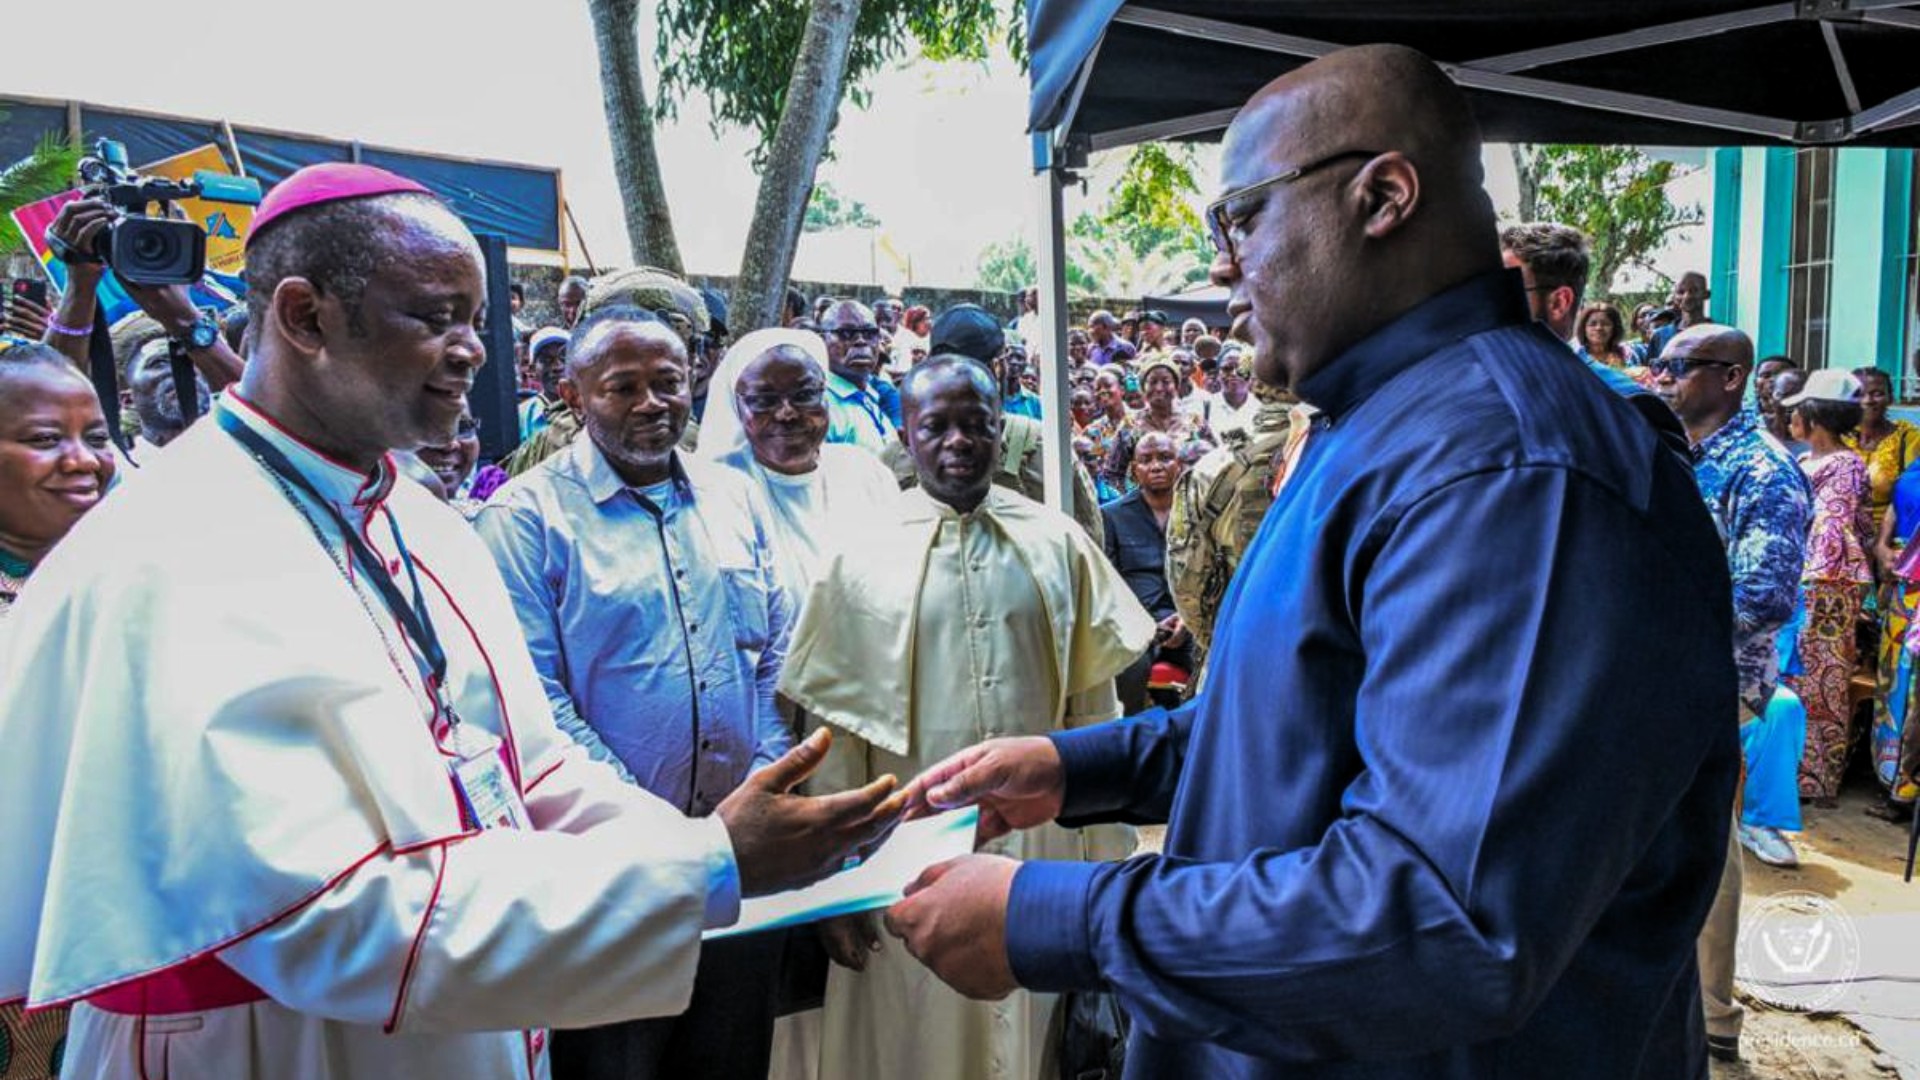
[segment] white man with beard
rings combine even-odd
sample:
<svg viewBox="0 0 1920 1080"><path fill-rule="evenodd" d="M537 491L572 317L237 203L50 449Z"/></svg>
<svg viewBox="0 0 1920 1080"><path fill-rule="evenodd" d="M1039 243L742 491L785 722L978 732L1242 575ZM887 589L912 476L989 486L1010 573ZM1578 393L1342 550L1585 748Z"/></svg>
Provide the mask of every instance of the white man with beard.
<svg viewBox="0 0 1920 1080"><path fill-rule="evenodd" d="M751 482L737 471L688 457L677 449L691 410L687 351L682 336L650 310L616 305L591 309L573 329L562 392L584 419L584 439L503 488L475 517L476 527L497 561L559 728L629 781L693 818L705 818L754 772L778 760L793 740L773 700L796 603L782 583L769 540L767 506ZM733 1080L766 1075L783 934L723 938L703 947L691 1001L683 1015L557 1033L554 1042L555 1080L704 1076Z"/></svg>
<svg viewBox="0 0 1920 1080"><path fill-rule="evenodd" d="M1110 992L1133 1019L1126 1075L1257 1080L1469 1080L1500 1075L1586 1080L1701 1080L1707 1074L1693 946L1723 864L1738 766L1726 562L1681 450L1532 323L1519 275L1502 268L1477 127L1464 94L1434 62L1403 46L1373 45L1334 51L1267 84L1233 119L1222 146L1222 193L1205 214L1217 253L1211 269L1265 384L1287 387L1321 414L1222 603L1207 682L1187 705L1041 738L1001 738L963 752L909 785L932 809L974 804L1000 829L1063 822L1167 822L1165 851L1107 865L1025 862L977 853L928 868L886 916L911 953L971 997L994 998L1014 990Z"/></svg>
<svg viewBox="0 0 1920 1080"><path fill-rule="evenodd" d="M8 872L0 877L0 1002L73 1006L64 1074L106 1080L163 1075L265 1080L454 1076L492 1080L547 1077L546 1025L582 1026L683 1009L705 929L734 920L740 898L825 875L885 826L885 797L837 804L785 795L825 747L799 749L701 822L620 781L558 732L493 561L465 523L415 484L394 484L391 452L449 437L478 366L486 280L477 244L459 220L419 184L368 166L340 163L302 168L267 194L247 240L254 350L241 380L134 485L94 510L37 569L0 642L0 819L8 823Z"/></svg>
<svg viewBox="0 0 1920 1080"><path fill-rule="evenodd" d="M1587 238L1576 229L1547 221L1510 226L1500 236L1503 262L1510 268L1521 270L1532 316L1572 351L1578 347L1573 341L1591 263ZM1627 397L1647 392L1624 373L1586 356L1581 361L1612 390Z"/></svg>
<svg viewBox="0 0 1920 1080"><path fill-rule="evenodd" d="M881 457L897 436L897 427L890 418L874 383L882 363L880 345L882 333L869 308L855 300L841 300L830 304L822 317L821 333L826 343L829 368L827 382L829 424L826 442L854 444Z"/></svg>
<svg viewBox="0 0 1920 1080"><path fill-rule="evenodd" d="M902 434L918 476L897 514L872 526L880 531L831 557L805 602L780 690L813 721L836 728L836 744L816 778L824 790L857 788L874 775L910 773L987 732L1035 734L1117 716L1113 678L1140 654L1152 637L1153 623L1092 539L1069 518L994 483L1001 422L998 385L985 364L935 347L935 356L908 374L902 387L908 423ZM1039 1080L1054 998L1022 994L998 1003L970 1002L942 987L893 943L882 943L873 917L839 919L822 933L835 966L829 976L820 1077L914 1077L926 1080ZM1131 851L1131 837L1118 830L1093 839L1045 828L995 847L1031 858L1121 857Z"/></svg>

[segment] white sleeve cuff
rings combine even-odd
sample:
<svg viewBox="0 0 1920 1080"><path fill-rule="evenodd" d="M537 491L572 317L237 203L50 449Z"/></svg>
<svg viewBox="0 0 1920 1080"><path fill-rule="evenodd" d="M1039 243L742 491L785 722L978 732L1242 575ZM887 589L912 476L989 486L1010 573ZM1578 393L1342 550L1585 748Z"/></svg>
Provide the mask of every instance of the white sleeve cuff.
<svg viewBox="0 0 1920 1080"><path fill-rule="evenodd" d="M739 917L741 902L740 876L729 833L718 814L691 820L695 827L708 831L710 837L706 853L707 889L704 916L704 929L716 929L732 925Z"/></svg>

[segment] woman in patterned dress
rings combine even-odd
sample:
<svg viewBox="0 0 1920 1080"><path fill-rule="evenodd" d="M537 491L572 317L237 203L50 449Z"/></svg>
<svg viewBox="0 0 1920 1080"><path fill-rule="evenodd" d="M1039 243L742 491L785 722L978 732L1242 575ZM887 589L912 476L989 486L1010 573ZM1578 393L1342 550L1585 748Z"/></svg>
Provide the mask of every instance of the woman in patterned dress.
<svg viewBox="0 0 1920 1080"><path fill-rule="evenodd" d="M105 493L115 470L106 421L91 385L59 353L40 343L0 335L0 633L7 613L33 570L46 554ZM64 1008L25 1015L17 1002L0 1004L0 1080L41 1080L58 1075L68 1014Z"/></svg>
<svg viewBox="0 0 1920 1080"><path fill-rule="evenodd" d="M1866 464L1842 440L1861 422L1860 381L1840 371L1815 371L1803 391L1779 403L1790 410L1790 433L1810 447L1799 459L1813 490L1813 511L1801 580L1805 619L1798 641L1804 670L1795 687L1807 710L1807 737L1800 770L1800 795L1816 805L1833 805L1852 741L1848 686L1858 658L1855 629L1874 576L1869 555L1875 535L1867 507L1868 477Z"/></svg>

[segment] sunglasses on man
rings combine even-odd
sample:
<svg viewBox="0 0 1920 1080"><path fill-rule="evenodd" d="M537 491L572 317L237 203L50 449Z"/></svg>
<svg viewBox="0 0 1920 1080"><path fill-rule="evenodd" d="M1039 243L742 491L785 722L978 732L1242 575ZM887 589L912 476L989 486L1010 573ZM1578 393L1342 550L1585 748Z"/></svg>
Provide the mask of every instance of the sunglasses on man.
<svg viewBox="0 0 1920 1080"><path fill-rule="evenodd" d="M1648 362L1647 366L1650 372L1657 377L1663 375L1670 374L1676 379L1685 379L1695 368L1710 367L1735 367L1731 362L1707 359L1671 358L1661 357Z"/></svg>

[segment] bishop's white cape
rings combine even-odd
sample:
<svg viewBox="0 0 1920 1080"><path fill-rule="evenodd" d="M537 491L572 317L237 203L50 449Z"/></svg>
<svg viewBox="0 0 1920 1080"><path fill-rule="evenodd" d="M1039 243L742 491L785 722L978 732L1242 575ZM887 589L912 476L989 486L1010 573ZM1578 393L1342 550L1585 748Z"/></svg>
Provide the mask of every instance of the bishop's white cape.
<svg viewBox="0 0 1920 1080"><path fill-rule="evenodd" d="M413 673L384 636L303 517L233 437L204 421L96 510L40 565L0 636L0 814L6 826L6 873L0 876L0 1000L76 1004L66 1060L66 1077L195 1076L282 1078L546 1076L543 1028L593 1025L685 1009L704 925L732 920L738 907L729 844L718 820L692 821L595 763L556 730L495 565L461 518L406 480L389 496L450 660L449 688L470 738L503 740L534 831L468 831ZM266 999L173 1017L129 1015L124 1003L183 973L204 975L216 959L224 982L254 986ZM391 534L377 523L367 533L384 559L394 557ZM93 1007L104 990L122 1010Z"/></svg>

